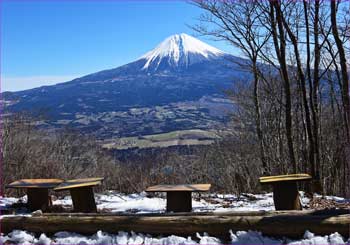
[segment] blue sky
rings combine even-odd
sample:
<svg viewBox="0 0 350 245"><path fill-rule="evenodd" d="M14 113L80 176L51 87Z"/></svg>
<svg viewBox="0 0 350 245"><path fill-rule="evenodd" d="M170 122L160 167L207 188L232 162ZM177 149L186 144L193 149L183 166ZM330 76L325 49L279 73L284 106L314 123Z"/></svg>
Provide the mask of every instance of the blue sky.
<svg viewBox="0 0 350 245"><path fill-rule="evenodd" d="M27 1L1 0L1 91L15 91L67 81L73 78L102 70L116 67L135 60L169 36L176 33L182 33L195 34L187 25L195 24L201 10L185 1L90 1L42 1ZM228 52L232 51L232 48L224 43L213 41L207 38L200 37L200 39L218 48Z"/></svg>

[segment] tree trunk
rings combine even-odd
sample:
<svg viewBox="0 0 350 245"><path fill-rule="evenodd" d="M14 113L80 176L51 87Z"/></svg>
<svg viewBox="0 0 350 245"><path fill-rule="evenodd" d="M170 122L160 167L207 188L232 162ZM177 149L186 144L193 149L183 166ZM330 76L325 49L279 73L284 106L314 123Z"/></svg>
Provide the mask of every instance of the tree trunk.
<svg viewBox="0 0 350 245"><path fill-rule="evenodd" d="M310 40L309 19L307 1L305 0L303 1L304 11L304 15L306 30L306 46L307 52L306 57L307 75L310 93L312 93L313 88L312 83L311 76L310 59L311 61ZM309 107L308 106L305 110L307 126L309 142L309 157L310 171L313 178L316 174L315 175L315 170L314 145L312 132L311 117L309 109ZM307 102L306 79L303 88L303 101L307 103ZM313 103L310 95L310 104L311 112L313 109Z"/></svg>
<svg viewBox="0 0 350 245"><path fill-rule="evenodd" d="M337 22L336 18L337 10L336 1L331 1L331 19L332 31L339 54L339 60L341 69L342 79L342 92L343 104L345 116L346 139L345 143L345 147L344 154L345 152L344 175L345 183L344 189L344 193L345 197L350 198L350 133L349 129L350 111L349 85L349 78L347 68L347 62L343 44L340 38L338 31Z"/></svg>
<svg viewBox="0 0 350 245"><path fill-rule="evenodd" d="M276 52L280 65L280 66L284 88L285 98L285 114L286 134L288 149L290 163L291 163L295 172L297 172L297 165L294 153L293 139L292 126L292 107L290 86L290 82L289 78L287 65L286 60L286 43L281 13L280 6L278 1L270 0L270 16L272 31L272 35L274 40L274 44ZM277 30L276 26L275 17L277 22L279 33L277 36ZM274 9L276 9L276 18L275 16Z"/></svg>
<svg viewBox="0 0 350 245"><path fill-rule="evenodd" d="M314 142L312 130L311 119L309 107L307 97L306 84L306 80L300 55L298 46L298 42L297 38L290 28L290 27L283 17L283 23L291 40L294 50L295 57L297 66L298 76L301 84L302 96L303 105L305 112L305 117L307 133L309 144L309 159L311 167L311 174L314 178L315 175ZM304 0L304 7L306 27L307 51L307 57L308 71L310 68L310 64L309 66L310 58L309 33L308 21L307 10L307 6Z"/></svg>
<svg viewBox="0 0 350 245"><path fill-rule="evenodd" d="M321 193L322 191L320 176L320 163L319 140L319 115L318 104L319 82L319 72L320 56L319 33L319 1L315 0L314 33L314 58L313 81L313 87L312 94L313 106L312 110L313 124L314 146L315 160L315 169L314 174L315 172L313 183L313 191L316 192Z"/></svg>
<svg viewBox="0 0 350 245"><path fill-rule="evenodd" d="M256 127L260 148L260 156L263 168L263 175L268 174L269 171L268 168L265 155L264 143L263 130L262 132L261 121L261 113L259 99L259 74L257 66L257 60L255 56L252 61L253 63L254 85L253 95L255 108L256 120Z"/></svg>

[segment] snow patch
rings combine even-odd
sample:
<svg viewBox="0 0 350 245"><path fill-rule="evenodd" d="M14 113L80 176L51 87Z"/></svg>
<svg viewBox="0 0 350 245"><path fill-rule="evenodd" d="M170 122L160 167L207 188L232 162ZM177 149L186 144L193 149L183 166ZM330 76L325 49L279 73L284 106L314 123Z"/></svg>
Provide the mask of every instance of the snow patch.
<svg viewBox="0 0 350 245"><path fill-rule="evenodd" d="M115 234L111 234L100 231L91 236L85 236L75 233L62 231L50 236L43 233L38 236L26 231L18 230L14 230L7 234L0 234L0 244L222 244L223 242L218 238L212 237L207 233L201 234L197 233L195 237L165 236L153 237L146 234L129 233L121 231ZM210 210L215 211L274 210L272 193L265 194L243 194L239 199L236 195L228 194L210 194L206 195L206 199L193 200L193 208L195 212L206 211ZM96 194L96 202L99 210L106 209L113 212L131 212L142 213L149 212L156 213L165 211L165 198L157 197L148 197L145 192L127 195L112 191L102 194ZM346 241L340 234L336 232L325 236L318 236L309 231L305 231L305 235L298 240L293 240L286 238L279 238L267 237L258 231L239 231L237 232L227 231L231 238L231 244L289 244L293 245L316 244L346 244L350 245L350 239ZM21 198L5 197L0 197L0 210L6 210L10 205L19 201L26 202L26 196ZM67 206L72 204L71 198L68 196L54 201L53 204ZM326 199L335 200L341 202L347 200L339 197L327 196ZM304 196L304 192L300 192L303 204L307 204L310 200ZM15 214L28 216L33 215L30 213ZM0 215L0 222L2 217L14 215Z"/></svg>
<svg viewBox="0 0 350 245"><path fill-rule="evenodd" d="M216 212L239 211L269 211L274 210L273 193L255 194L243 193L241 197L231 194L201 194L201 199L194 193L192 203L194 212ZM166 201L165 196L157 197L153 197L149 196L144 192L132 194L124 194L113 191L109 191L103 194L96 193L95 198L98 210L102 211L113 212L152 213L160 213L165 212L166 206ZM5 197L0 197L0 210L6 211L13 203L20 201L25 203L27 198L25 195L21 198ZM60 205L68 208L72 206L72 200L69 195L62 198L57 199L53 201L53 205ZM311 200L304 195L304 192L299 192L303 206L307 206ZM341 197L327 196L325 198L339 202L347 202L349 201ZM24 210L16 210L16 215L30 215L27 210L23 209ZM0 215L0 219L5 216L4 215Z"/></svg>
<svg viewBox="0 0 350 245"><path fill-rule="evenodd" d="M162 237L163 236L153 237L149 235L140 234L133 232L129 233L121 231L116 234L111 234L100 231L91 236L84 236L76 233L66 232L59 232L50 237L43 233L37 238L35 235L26 231L19 230L15 230L7 235L0 234L0 244L160 244L214 244L224 244L219 238L209 236L208 232L202 235L197 232L196 237L186 237L188 238L173 235ZM239 231L235 233L231 231L229 231L231 239L230 244L288 244L292 245L321 244L350 244L350 240L345 241L342 236L337 233L333 233L325 236L316 236L307 230L303 239L297 240L291 240L287 238L280 239L263 236L261 232L253 231Z"/></svg>
<svg viewBox="0 0 350 245"><path fill-rule="evenodd" d="M147 59L142 69L146 70L151 67L156 70L162 61L166 61L170 65L175 67L182 66L186 67L192 64L200 62L204 60L215 58L226 54L224 52L201 41L189 35L184 33L173 35L167 38L154 49L150 51L144 55L139 58L142 59Z"/></svg>

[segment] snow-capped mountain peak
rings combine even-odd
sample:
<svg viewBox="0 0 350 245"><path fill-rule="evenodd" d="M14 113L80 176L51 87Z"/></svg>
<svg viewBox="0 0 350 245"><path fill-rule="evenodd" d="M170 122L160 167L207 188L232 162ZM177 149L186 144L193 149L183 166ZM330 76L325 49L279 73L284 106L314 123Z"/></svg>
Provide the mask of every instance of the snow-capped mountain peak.
<svg viewBox="0 0 350 245"><path fill-rule="evenodd" d="M167 38L162 42L154 49L144 55L139 59L146 59L145 63L142 69L145 70L156 70L161 67L168 66L172 68L181 67L187 67L190 65L210 59L215 59L226 54L224 52L205 43L189 35L183 33L173 35Z"/></svg>

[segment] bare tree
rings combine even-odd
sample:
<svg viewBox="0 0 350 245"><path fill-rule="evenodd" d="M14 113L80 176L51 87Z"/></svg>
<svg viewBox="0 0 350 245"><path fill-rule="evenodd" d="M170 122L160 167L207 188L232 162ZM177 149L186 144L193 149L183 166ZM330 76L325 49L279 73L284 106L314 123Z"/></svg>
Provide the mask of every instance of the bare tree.
<svg viewBox="0 0 350 245"><path fill-rule="evenodd" d="M275 165L271 172L286 172L309 171L314 180L313 190L319 192L328 189L332 185L333 190L339 191L343 187L340 183L347 182L349 158L343 159L347 154L338 152L348 148L328 145L341 136L343 128L347 139L349 134L349 87L346 52L350 52L346 45L349 41L350 18L345 14L337 14L337 8L339 4L335 1L329 2L316 0L298 2L290 0L283 1L273 0L267 2L255 1L195 1L194 4L206 11L200 19L200 24L193 28L198 33L214 37L219 40L225 40L239 49L248 58L253 79L252 98L246 97L247 102L240 101L238 105L254 118L257 138L259 142L261 159L266 159L264 166L272 166L273 159L278 159L280 166ZM344 175L342 181L335 180L331 182L330 178L337 178ZM277 117L271 117L272 110ZM239 96L235 93L235 103ZM289 159L287 166L285 158ZM276 69L280 73L277 77ZM250 101L254 109L250 108ZM349 13L348 9L343 13ZM336 22L341 20L341 24Z"/></svg>
<svg viewBox="0 0 350 245"><path fill-rule="evenodd" d="M253 95L255 111L255 121L256 131L260 147L260 155L264 173L268 172L268 164L265 155L264 133L262 127L260 102L259 95L260 83L263 75L258 64L258 58L263 48L269 39L271 34L264 32L260 25L259 17L256 10L258 8L258 4L253 1L237 1L235 5L230 1L217 1L194 1L193 4L209 12L211 14L203 14L200 18L200 24L192 27L196 32L202 35L206 35L217 38L217 39L226 41L238 48L243 52L244 56L248 58L249 62L240 63L239 65L243 67L247 67L253 75ZM214 26L213 28L208 28L207 24L210 24Z"/></svg>
<svg viewBox="0 0 350 245"><path fill-rule="evenodd" d="M345 195L348 197L350 197L350 156L350 133L349 129L350 113L350 109L349 86L349 79L347 66L347 62L345 52L344 45L341 39L338 31L337 20L337 5L336 1L331 1L331 17L332 33L338 50L339 56L339 61L341 69L342 92L342 96L345 118L346 133L347 139L346 143L347 145L345 149L345 159L347 163L344 168L345 174L345 184L346 182Z"/></svg>

